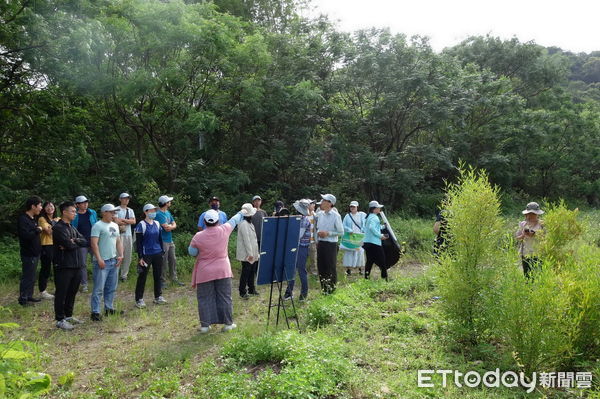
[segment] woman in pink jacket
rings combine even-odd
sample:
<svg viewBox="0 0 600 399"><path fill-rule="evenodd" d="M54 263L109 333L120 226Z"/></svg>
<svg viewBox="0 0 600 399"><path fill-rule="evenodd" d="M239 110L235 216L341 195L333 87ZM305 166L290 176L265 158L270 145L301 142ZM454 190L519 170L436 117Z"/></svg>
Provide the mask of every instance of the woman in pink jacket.
<svg viewBox="0 0 600 399"><path fill-rule="evenodd" d="M189 254L196 257L195 265L192 276L192 285L197 291L198 308L200 323L200 333L208 333L212 324L224 324L222 331L228 331L237 327L233 322L232 287L232 273L230 261L228 255L228 245L229 237L237 224L244 220L241 211L224 224L219 225L219 215L217 211L211 209L205 213L204 217L207 228L195 234L190 243L188 250Z"/></svg>

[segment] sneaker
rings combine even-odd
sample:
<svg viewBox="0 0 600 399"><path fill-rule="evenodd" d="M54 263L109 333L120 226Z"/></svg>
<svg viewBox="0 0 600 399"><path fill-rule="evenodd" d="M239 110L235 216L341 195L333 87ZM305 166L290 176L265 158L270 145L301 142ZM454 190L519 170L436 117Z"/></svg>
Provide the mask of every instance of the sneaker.
<svg viewBox="0 0 600 399"><path fill-rule="evenodd" d="M41 299L32 297L28 298L27 297L27 302L37 303L41 302Z"/></svg>
<svg viewBox="0 0 600 399"><path fill-rule="evenodd" d="M363 273L361 268L359 268L358 271L359 275L362 275Z"/></svg>
<svg viewBox="0 0 600 399"><path fill-rule="evenodd" d="M65 319L61 320L56 322L56 327L61 329L64 330L73 330L74 328L74 326Z"/></svg>
<svg viewBox="0 0 600 399"><path fill-rule="evenodd" d="M161 305L163 304L167 304L167 301L162 297L164 296L159 296L159 297L154 299L153 303Z"/></svg>
<svg viewBox="0 0 600 399"><path fill-rule="evenodd" d="M248 300L250 297L250 295L246 293L247 294L240 295L241 299Z"/></svg>
<svg viewBox="0 0 600 399"><path fill-rule="evenodd" d="M285 301L292 300L293 296L289 295L284 295L284 298L283 298Z"/></svg>
<svg viewBox="0 0 600 399"><path fill-rule="evenodd" d="M346 269L346 275L349 276L351 275L351 270L350 269Z"/></svg>
<svg viewBox="0 0 600 399"><path fill-rule="evenodd" d="M53 297L55 296L49 293L45 290L44 291L40 293L42 299L47 299L47 300L55 298Z"/></svg>
<svg viewBox="0 0 600 399"><path fill-rule="evenodd" d="M302 294L299 298L299 301L302 302L306 301L307 300L307 296L302 296Z"/></svg>
<svg viewBox="0 0 600 399"><path fill-rule="evenodd" d="M186 285L178 280L173 280L173 284L179 286L183 286Z"/></svg>
<svg viewBox="0 0 600 399"><path fill-rule="evenodd" d="M222 328L222 332L225 332L230 331L236 328L237 327L235 323L231 323L233 324L226 325Z"/></svg>
<svg viewBox="0 0 600 399"><path fill-rule="evenodd" d="M63 320L65 320L71 324L73 325L78 324L83 324L85 323L81 320L74 317L68 317Z"/></svg>
<svg viewBox="0 0 600 399"><path fill-rule="evenodd" d="M121 276L120 279L121 282L125 282L127 279L127 277Z"/></svg>
<svg viewBox="0 0 600 399"><path fill-rule="evenodd" d="M80 288L80 292L84 293L88 293L88 286L86 285L82 285Z"/></svg>
<svg viewBox="0 0 600 399"><path fill-rule="evenodd" d="M24 306L22 307L27 307L34 306L34 304L30 302L23 302L19 301L19 305Z"/></svg>
<svg viewBox="0 0 600 399"><path fill-rule="evenodd" d="M146 308L146 305L143 299L141 299L137 301L136 302L135 306L140 309Z"/></svg>
<svg viewBox="0 0 600 399"><path fill-rule="evenodd" d="M210 331L210 327L200 327L199 329L199 333L204 334L208 333Z"/></svg>
<svg viewBox="0 0 600 399"><path fill-rule="evenodd" d="M249 295L252 296L259 296L259 293L255 291L254 292L250 292Z"/></svg>
<svg viewBox="0 0 600 399"><path fill-rule="evenodd" d="M91 313L91 320L94 321L101 321L102 319L101 315L98 313Z"/></svg>

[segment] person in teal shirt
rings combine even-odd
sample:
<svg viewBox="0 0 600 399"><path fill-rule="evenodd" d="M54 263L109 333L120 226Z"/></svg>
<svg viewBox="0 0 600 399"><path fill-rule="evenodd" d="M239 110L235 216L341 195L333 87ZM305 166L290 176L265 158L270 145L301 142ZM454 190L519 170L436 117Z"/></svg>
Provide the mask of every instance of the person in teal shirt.
<svg viewBox="0 0 600 399"><path fill-rule="evenodd" d="M389 238L381 232L381 223L378 214L380 213L383 206L376 201L371 201L369 204L369 214L365 222L365 237L363 247L366 253L365 278L369 280L372 267L374 263L377 264L381 271L381 277L387 280L387 271L385 253L382 246L382 240Z"/></svg>
<svg viewBox="0 0 600 399"><path fill-rule="evenodd" d="M185 285L179 281L177 275L176 264L175 245L173 240L172 231L176 229L177 225L170 211L169 210L172 204L173 197L163 195L158 199L159 209L156 213L156 219L162 227L161 232L161 240L164 253L163 258L163 264L161 276L161 283L164 289L166 286L168 272L173 283L179 286Z"/></svg>

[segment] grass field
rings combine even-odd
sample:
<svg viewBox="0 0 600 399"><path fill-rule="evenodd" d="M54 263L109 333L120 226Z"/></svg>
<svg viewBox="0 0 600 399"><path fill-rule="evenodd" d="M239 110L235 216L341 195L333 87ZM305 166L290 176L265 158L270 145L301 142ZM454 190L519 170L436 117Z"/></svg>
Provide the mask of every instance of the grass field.
<svg viewBox="0 0 600 399"><path fill-rule="evenodd" d="M45 301L28 309L16 305L17 283L4 283L1 287L0 303L10 311L2 318L20 324L20 328L9 331L5 339L21 339L34 342L40 353L31 363L32 369L52 375L53 388L47 397L60 398L187 398L191 397L216 398L500 398L536 397L600 397L598 391L538 389L529 395L521 388L459 388L451 384L443 388L439 377L434 378L435 388L418 388L417 371L421 369L449 369L463 371L514 370L512 358L495 345L488 344L466 349L452 341L436 304L438 298L428 270L431 259L428 246L431 239L429 221L413 220L393 223L403 230L400 239L410 245L406 256L391 271L391 282L380 281L378 269L373 272L373 280L366 281L356 274L347 278L339 267L340 285L334 296L320 295L317 278L311 275L309 301L297 305L300 330L266 328L268 286L259 286L260 296L244 301L236 294L240 263L234 261L234 319L239 329L223 334L217 329L206 335L198 334L198 319L195 292L189 287L168 287L163 293L169 304L161 306L151 304L152 280L148 281L146 291L147 310L134 308L134 279L119 284L116 307L125 311L125 315L107 317L101 323L89 320L89 294L78 294L75 315L86 322L71 333L59 330L54 326L52 302ZM191 257L179 257L182 281L190 281Z"/></svg>

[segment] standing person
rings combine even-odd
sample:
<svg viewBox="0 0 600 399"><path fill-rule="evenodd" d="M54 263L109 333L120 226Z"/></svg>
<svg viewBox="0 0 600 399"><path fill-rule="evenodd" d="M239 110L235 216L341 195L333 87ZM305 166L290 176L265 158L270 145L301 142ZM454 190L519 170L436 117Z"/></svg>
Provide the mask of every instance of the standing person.
<svg viewBox="0 0 600 399"><path fill-rule="evenodd" d="M120 268L120 278L123 283L127 279L132 258L133 241L132 226L134 226L136 222L135 213L128 205L130 200L130 195L124 192L120 194L119 198L120 200L120 205L117 212L115 220L119 227L120 237L124 250L123 256L124 256L123 262Z"/></svg>
<svg viewBox="0 0 600 399"><path fill-rule="evenodd" d="M151 204L146 204L143 208L145 218L136 226L136 250L138 255L139 261L137 269L138 273L135 292L136 307L142 309L146 307L143 298L148 270L152 265L154 284L154 303L160 305L168 303L162 296L161 282L163 258L163 252L162 241L160 235L161 226L156 219L158 208Z"/></svg>
<svg viewBox="0 0 600 399"><path fill-rule="evenodd" d="M43 299L53 299L55 296L47 292L47 286L48 280L52 273L52 265L54 264L53 253L53 248L52 229L53 227L59 219L56 215L56 210L55 205L50 201L48 201L43 204L43 208L38 219L38 225L43 229L40 236L42 249L40 258L41 262L41 267L38 279L38 283L40 294Z"/></svg>
<svg viewBox="0 0 600 399"><path fill-rule="evenodd" d="M114 314L116 313L113 302L118 282L118 276L119 268L123 260L123 247L120 239L119 228L114 221L115 216L118 209L111 204L104 204L101 209L102 219L92 226L91 237L91 249L94 255L93 262L93 278L94 286L91 298L91 319L94 321L101 321L100 308L100 297L103 296L104 304L104 311L105 315Z"/></svg>
<svg viewBox="0 0 600 399"><path fill-rule="evenodd" d="M256 213L252 217L252 223L254 226L257 239L257 243L259 252L260 253L261 242L262 232L263 219L268 216L267 212L261 208L262 204L262 198L256 194L252 199L252 206L256 209ZM255 262L253 265L253 269L252 272L254 276L256 276L259 262ZM250 295L258 296L258 293L255 288L253 291L249 292Z"/></svg>
<svg viewBox="0 0 600 399"><path fill-rule="evenodd" d="M540 261L537 255L539 242L539 235L543 233L544 225L543 221L538 217L544 213L537 202L531 202L526 205L526 209L521 212L525 215L525 220L520 222L516 233L516 237L519 242L519 252L521 256L523 270L526 278L530 278L533 270L539 266Z"/></svg>
<svg viewBox="0 0 600 399"><path fill-rule="evenodd" d="M223 224L227 222L227 217L226 213L220 210L220 200L217 196L213 196L208 200L209 205L209 209L212 209L218 212L219 218L218 224ZM202 230L206 229L206 226L204 218L206 211L199 216L198 222L198 231L202 231Z"/></svg>
<svg viewBox="0 0 600 399"><path fill-rule="evenodd" d="M167 274L169 274L173 284L180 286L185 285L178 280L176 264L175 244L174 243L172 233L177 227L177 225L169 209L172 204L173 198L163 194L158 200L159 209L157 212L156 219L162 227L161 234L162 245L164 254L163 253L162 276L161 278L163 290L166 286L167 280Z"/></svg>
<svg viewBox="0 0 600 399"><path fill-rule="evenodd" d="M20 282L18 303L23 306L27 306L42 300L33 297L37 264L42 250L41 246L40 235L42 229L37 223L37 218L42 210L42 201L40 197L36 196L32 196L25 201L25 212L18 216L17 227L20 246L20 253L22 265L22 272Z"/></svg>
<svg viewBox="0 0 600 399"><path fill-rule="evenodd" d="M268 213L261 208L262 202L262 198L256 194L252 199L252 204L256 211L252 218L252 224L254 225L255 231L257 237L258 247L260 250L260 243L262 234L262 230L263 218L268 217Z"/></svg>
<svg viewBox="0 0 600 399"><path fill-rule="evenodd" d="M335 289L337 282L337 272L336 270L338 242L339 237L343 235L344 231L340 214L332 210L336 202L335 196L331 194L322 195L322 201L321 206L322 212L318 213L317 224L317 235L318 239L317 248L317 262L319 275L323 292L327 294L332 293Z"/></svg>
<svg viewBox="0 0 600 399"><path fill-rule="evenodd" d="M299 300L302 301L306 300L308 293L308 280L306 266L306 262L308 257L310 241L310 222L308 218L310 202L308 199L302 199L293 203L294 207L302 217L300 224L299 243L296 261L296 265L295 269L300 277L301 289ZM293 291L295 284L295 271L294 273L293 279L288 281L288 283L284 297L285 300L293 298Z"/></svg>
<svg viewBox="0 0 600 399"><path fill-rule="evenodd" d="M77 213L75 218L72 223L72 226L76 228L83 236L88 244L88 247L80 247L81 254L84 261L85 267L81 269L81 283L80 290L86 294L88 291L88 281L87 258L88 254L92 256L89 244L90 245L91 241L90 239L92 226L97 223L98 219L95 210L89 208L89 201L85 196L81 195L75 198L75 202L77 209Z"/></svg>
<svg viewBox="0 0 600 399"><path fill-rule="evenodd" d="M381 222L378 216L383 206L376 201L371 201L369 204L369 214L366 219L365 226L365 237L363 247L366 254L365 278L369 280L372 267L374 263L377 264L381 271L381 278L387 280L388 277L385 254L382 244L382 240L388 239L387 235L381 234Z"/></svg>
<svg viewBox="0 0 600 399"><path fill-rule="evenodd" d="M352 201L349 205L349 213L345 215L343 220L344 232L347 233L363 233L364 222L367 215L363 212L358 210L359 203L356 201ZM360 247L356 249L352 248L339 247L343 250L343 266L346 267L346 274L351 275L352 268L358 268L359 274L362 274L362 268L365 264L364 249Z"/></svg>
<svg viewBox="0 0 600 399"><path fill-rule="evenodd" d="M236 253L236 259L240 261L242 265L242 270L239 285L239 294L242 299L247 299L252 295L256 295L255 282L255 272L259 257L259 248L254 225L252 223L252 218L256 213L256 209L250 203L246 203L242 207L241 213L244 219L238 226L237 244Z"/></svg>
<svg viewBox="0 0 600 399"><path fill-rule="evenodd" d="M317 243L315 231L316 221L316 212L315 214L316 201L312 199L309 208L308 219L310 223L310 239L308 260L310 261L310 266L307 266L307 271L314 275L318 275L317 268Z"/></svg>
<svg viewBox="0 0 600 399"><path fill-rule="evenodd" d="M192 276L192 285L197 291L198 308L200 323L200 333L208 333L212 324L224 324L222 331L228 331L237 327L233 322L233 309L231 293L233 276L228 255L228 246L229 238L236 225L242 221L243 217L241 211L224 224L218 225L219 215L217 211L211 209L204 214L207 229L195 234L190 243L188 251L196 260Z"/></svg>
<svg viewBox="0 0 600 399"><path fill-rule="evenodd" d="M53 243L54 247L54 259L56 264L55 273L55 292L54 305L56 325L59 328L65 330L72 330L75 324L80 324L84 322L73 317L73 312L75 299L81 279L81 268L85 267L85 258L83 258L80 248L87 247L88 243L80 232L71 225L76 216L76 205L71 201L60 204L61 219L55 225L52 230Z"/></svg>

